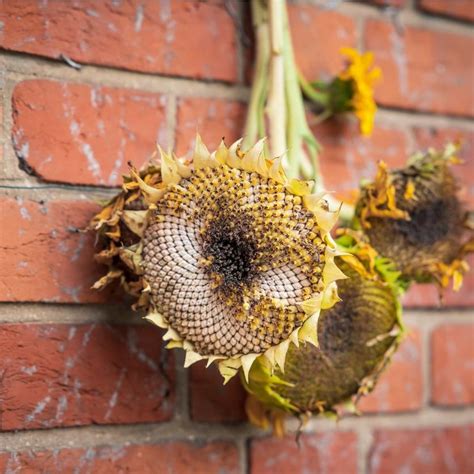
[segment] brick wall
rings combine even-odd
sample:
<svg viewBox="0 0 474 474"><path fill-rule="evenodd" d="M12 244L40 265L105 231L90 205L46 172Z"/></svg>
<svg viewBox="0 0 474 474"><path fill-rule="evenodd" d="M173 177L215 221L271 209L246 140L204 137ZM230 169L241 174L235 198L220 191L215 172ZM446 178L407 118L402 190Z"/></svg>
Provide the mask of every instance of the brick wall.
<svg viewBox="0 0 474 474"><path fill-rule="evenodd" d="M439 309L434 288L414 288L407 297L406 320L411 332L374 393L360 403L365 415L336 423L317 419L310 422L297 447L293 438L273 439L246 424L243 408L245 395L236 380L223 388L216 371L197 364L188 371L182 370L182 354L163 350L158 329L142 324L116 292L95 293L88 289L100 270L92 262L92 238L75 230L85 225L98 206L97 202L111 195L130 159L138 166L152 154L155 141L187 153L197 129L212 147L224 135L229 142L241 133L248 94L248 15L244 2L216 0L134 1L125 2L78 0L73 7L59 1L20 0L0 2L0 130L0 349L0 472L168 472L285 473L312 472L351 473L466 473L474 471L472 456L474 416L474 289L472 272L460 294L447 294L444 308ZM316 132L323 145L322 164L328 187L343 195L375 170L375 159L384 159L391 165L401 164L408 152L450 139L463 138L466 163L459 171L465 200L474 204L473 33L474 6L471 0L378 0L358 2L300 0L291 2L290 13L299 66L309 78L336 73L343 64L337 50L343 45L374 49L385 78L376 95L381 107L372 138L359 138L356 125L349 117L318 126Z"/></svg>

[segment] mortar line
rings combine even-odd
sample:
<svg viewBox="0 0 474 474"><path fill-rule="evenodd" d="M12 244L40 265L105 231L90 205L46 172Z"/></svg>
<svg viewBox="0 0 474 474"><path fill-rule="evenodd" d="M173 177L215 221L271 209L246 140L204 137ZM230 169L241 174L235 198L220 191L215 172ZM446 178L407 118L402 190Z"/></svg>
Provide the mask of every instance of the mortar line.
<svg viewBox="0 0 474 474"><path fill-rule="evenodd" d="M0 324L34 323L43 324L84 324L97 322L101 323L122 324L148 324L141 318L141 314L133 312L128 305L101 304L59 304L37 303L2 303L0 306Z"/></svg>
<svg viewBox="0 0 474 474"><path fill-rule="evenodd" d="M355 431L357 434L357 469L359 474L368 474L368 457L373 441L373 434L371 429L365 426L359 426Z"/></svg>
<svg viewBox="0 0 474 474"><path fill-rule="evenodd" d="M176 376L175 389L175 396L176 398L174 420L178 422L183 422L187 423L190 421L189 408L189 370L184 368L185 353L182 349L173 351L175 362L175 372Z"/></svg>
<svg viewBox="0 0 474 474"><path fill-rule="evenodd" d="M194 423L174 420L166 423L148 423L124 425L91 425L87 426L4 432L0 433L0 450L9 452L30 449L38 450L43 449L78 448L106 445L110 446L129 445L132 439L134 444L154 444L171 440L237 441L249 438L267 437L269 433L246 424L232 425L205 423ZM415 430L425 428L444 428L470 425L474 420L474 407L444 409L429 408L417 413L383 414L365 417L351 417L340 420L338 424L322 419L315 419L309 422L303 431L312 433L325 432L352 431L366 427L371 430L378 429L398 429ZM290 434L295 432L300 424L296 419L287 423Z"/></svg>
<svg viewBox="0 0 474 474"><path fill-rule="evenodd" d="M241 474L250 474L249 465L249 455L248 446L249 440L244 437L237 439L236 442L238 453L238 457L240 466L240 470Z"/></svg>
<svg viewBox="0 0 474 474"><path fill-rule="evenodd" d="M54 303L6 302L0 304L0 324L12 323L75 324L95 322L146 324L142 320L139 313L135 313L125 304L121 305L113 304L82 304ZM440 309L428 310L407 309L404 316L405 320L414 324L427 332L441 323L458 324L474 323L474 310L470 309L457 310L452 308Z"/></svg>
<svg viewBox="0 0 474 474"><path fill-rule="evenodd" d="M471 25L462 21L447 17L439 16L435 16L421 11L417 9L405 8L398 9L388 6L383 6L371 5L349 0L344 0L333 8L328 8L325 0L295 0L295 3L301 5L311 5L319 7L325 10L336 11L336 12L352 18L359 16L370 19L389 20L394 13L399 17L404 26L415 27L430 30L436 32L442 32L463 34L472 37L473 33Z"/></svg>
<svg viewBox="0 0 474 474"><path fill-rule="evenodd" d="M122 425L92 425L76 427L69 427L35 430L0 432L0 452L13 452L27 449L38 450L46 449L85 448L97 446L111 446L149 444L156 444L171 441L203 441L207 442L220 441L230 441L237 442L253 435L259 436L261 433L256 429L245 424L237 425L230 425L198 424L174 420L169 422L159 423L149 423Z"/></svg>
<svg viewBox="0 0 474 474"><path fill-rule="evenodd" d="M177 114L177 98L175 94L169 94L168 99L167 105L166 116L167 134L168 146L171 150L175 149L176 145L176 136Z"/></svg>
<svg viewBox="0 0 474 474"><path fill-rule="evenodd" d="M4 53L0 57L3 55L8 79L18 81L32 79L49 79L89 85L98 85L106 87L118 87L155 93L169 94L173 93L180 95L192 97L196 96L229 99L246 99L248 95L248 88L237 83L229 83L209 81L184 77L173 77L111 68L106 66L84 65L80 71L73 70L65 64L53 62L43 58L30 57L17 53Z"/></svg>
<svg viewBox="0 0 474 474"><path fill-rule="evenodd" d="M431 336L433 325L430 325L422 331L421 338L422 360L421 366L422 370L422 407L426 407L430 406L431 394L431 349L430 344Z"/></svg>

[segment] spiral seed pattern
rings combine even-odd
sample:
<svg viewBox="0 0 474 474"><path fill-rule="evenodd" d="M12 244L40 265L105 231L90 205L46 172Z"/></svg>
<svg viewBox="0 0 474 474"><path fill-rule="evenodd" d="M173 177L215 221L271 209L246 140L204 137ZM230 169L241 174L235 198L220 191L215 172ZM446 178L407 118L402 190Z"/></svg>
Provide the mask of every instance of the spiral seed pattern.
<svg viewBox="0 0 474 474"><path fill-rule="evenodd" d="M200 354L230 356L262 352L286 339L294 329L301 326L307 317L298 304L323 290L322 276L326 246L313 214L304 207L301 197L292 194L271 178L222 165L216 168L205 168L193 171L190 177L172 185L151 216L143 241L143 263L145 279L151 287L152 302L171 327Z"/></svg>

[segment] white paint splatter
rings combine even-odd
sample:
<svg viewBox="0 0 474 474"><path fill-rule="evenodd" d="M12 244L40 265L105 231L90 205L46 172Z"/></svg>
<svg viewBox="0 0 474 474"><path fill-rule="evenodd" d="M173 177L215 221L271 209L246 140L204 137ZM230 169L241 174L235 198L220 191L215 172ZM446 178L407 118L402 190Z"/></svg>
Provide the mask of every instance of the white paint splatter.
<svg viewBox="0 0 474 474"><path fill-rule="evenodd" d="M63 417L68 405L68 401L66 396L65 395L61 395L57 405L55 420L58 422L62 421Z"/></svg>
<svg viewBox="0 0 474 474"><path fill-rule="evenodd" d="M36 373L37 371L37 369L36 365L32 365L34 366L24 367L22 367L21 370L24 373L28 375L32 375Z"/></svg>
<svg viewBox="0 0 474 474"><path fill-rule="evenodd" d="M27 220L31 220L31 216L28 211L25 207L21 207L20 210L20 214L23 219Z"/></svg>
<svg viewBox="0 0 474 474"><path fill-rule="evenodd" d="M171 5L170 0L160 0L160 19L162 23L166 24L170 21L171 17Z"/></svg>
<svg viewBox="0 0 474 474"><path fill-rule="evenodd" d="M30 143L26 142L21 145L19 152L19 153L22 158L27 159L29 156L29 144Z"/></svg>
<svg viewBox="0 0 474 474"><path fill-rule="evenodd" d="M394 29L390 35L390 40L392 48L392 56L394 60L397 67L397 71L400 85L400 89L403 95L408 94L408 76L406 56L405 47L403 40L400 34Z"/></svg>
<svg viewBox="0 0 474 474"><path fill-rule="evenodd" d="M136 333L132 330L130 330L127 335L127 347L130 353L136 355L139 360L144 363L150 368L155 371L158 371L158 365L151 358L147 356L145 352L137 346L137 340Z"/></svg>
<svg viewBox="0 0 474 474"><path fill-rule="evenodd" d="M142 4L139 4L136 9L134 26L135 32L137 32L141 31L142 26L144 17L144 8Z"/></svg>
<svg viewBox="0 0 474 474"><path fill-rule="evenodd" d="M69 341L73 339L77 331L77 328L74 326L73 326L69 329L68 334L68 339Z"/></svg>
<svg viewBox="0 0 474 474"><path fill-rule="evenodd" d="M87 143L83 143L81 146L81 149L83 153L86 157L88 164L88 169L92 172L93 176L99 179L101 178L101 168L99 163L96 159L92 150L91 146Z"/></svg>
<svg viewBox="0 0 474 474"><path fill-rule="evenodd" d="M108 420L111 415L113 410L116 405L118 397L119 392L122 386L124 378L126 374L127 370L126 368L122 368L120 372L118 380L116 384L113 392L108 403L108 408L104 418Z"/></svg>
<svg viewBox="0 0 474 474"><path fill-rule="evenodd" d="M27 423L31 422L35 419L37 415L44 411L44 410L49 402L51 401L51 397L49 395L39 402L38 403L35 408L31 414L27 415L26 420Z"/></svg>

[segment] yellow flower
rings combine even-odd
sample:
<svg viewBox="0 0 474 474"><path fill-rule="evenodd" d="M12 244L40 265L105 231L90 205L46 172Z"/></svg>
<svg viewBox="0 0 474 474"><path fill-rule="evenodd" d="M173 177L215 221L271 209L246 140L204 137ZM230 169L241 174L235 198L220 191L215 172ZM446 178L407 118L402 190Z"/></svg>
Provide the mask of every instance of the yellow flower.
<svg viewBox="0 0 474 474"><path fill-rule="evenodd" d="M240 148L241 139L228 148L223 143L211 154L198 136L192 162L161 152L161 166L151 165L139 172L132 167L131 175L124 177L124 190L93 219L92 225L98 233L99 247L96 259L109 267L108 273L93 286L99 290L112 281L119 281L126 291L137 298L135 307L147 310L147 320L167 330L162 339L169 341L167 348L182 347L186 352L185 367L201 359L216 361L225 381L235 375L241 366L246 377L256 357L264 354L271 367L282 367L291 342L312 341L320 310L336 301L336 280L345 277L333 261L338 253L329 231L337 219L337 213L328 211L326 203L319 194L310 194L312 183L286 177L279 159L270 160L266 155L262 139L247 152Z"/></svg>
<svg viewBox="0 0 474 474"><path fill-rule="evenodd" d="M369 52L361 54L354 49L345 47L339 51L349 59L349 63L347 67L339 76L340 80L349 81L353 83L354 90L351 102L356 116L359 120L361 133L365 136L369 136L373 130L374 118L377 108L376 104L373 97L373 86L381 76L381 70L377 67L372 67L373 59L373 53Z"/></svg>

